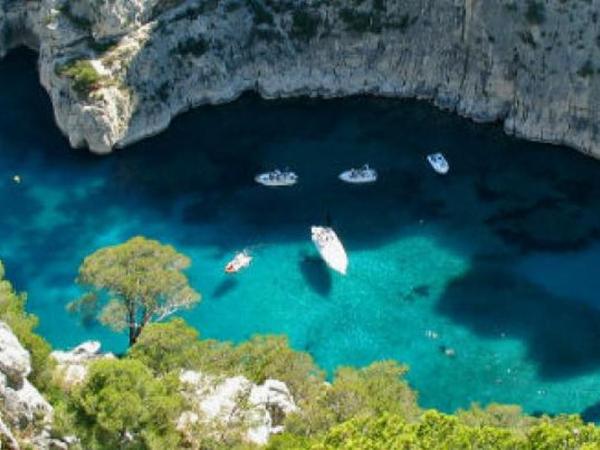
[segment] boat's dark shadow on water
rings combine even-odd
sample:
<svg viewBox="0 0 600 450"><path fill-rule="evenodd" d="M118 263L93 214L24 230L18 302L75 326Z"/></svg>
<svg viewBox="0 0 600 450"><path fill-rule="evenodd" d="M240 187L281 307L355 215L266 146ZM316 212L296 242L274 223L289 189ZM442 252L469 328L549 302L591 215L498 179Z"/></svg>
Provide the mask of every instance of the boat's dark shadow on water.
<svg viewBox="0 0 600 450"><path fill-rule="evenodd" d="M536 363L540 376L550 380L573 377L597 370L600 366L600 310L575 299L558 297L508 272L500 271L492 267L478 267L450 283L435 307L439 312L483 337L491 339L519 339L526 345L528 358Z"/></svg>
<svg viewBox="0 0 600 450"><path fill-rule="evenodd" d="M239 281L235 279L231 276L227 276L229 277L225 279L220 283L215 288L212 293L212 298L218 299L223 297L228 294L232 291L239 285Z"/></svg>
<svg viewBox="0 0 600 450"><path fill-rule="evenodd" d="M326 297L330 295L332 287L332 277L329 269L318 254L300 253L298 263L299 269L302 274L304 279L308 285L312 288L314 292L323 297Z"/></svg>

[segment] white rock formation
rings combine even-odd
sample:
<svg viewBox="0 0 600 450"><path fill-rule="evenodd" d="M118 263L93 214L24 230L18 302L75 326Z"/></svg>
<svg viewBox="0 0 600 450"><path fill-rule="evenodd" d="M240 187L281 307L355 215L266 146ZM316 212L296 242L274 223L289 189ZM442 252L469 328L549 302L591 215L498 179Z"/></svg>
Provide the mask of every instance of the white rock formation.
<svg viewBox="0 0 600 450"><path fill-rule="evenodd" d="M101 353L101 343L98 341L87 341L68 351L54 351L50 354L57 362L56 370L62 376L62 382L65 387L71 387L84 381L87 374L87 367L93 361L104 358L116 358L112 353Z"/></svg>
<svg viewBox="0 0 600 450"><path fill-rule="evenodd" d="M240 376L222 379L192 371L185 371L181 374L180 379L184 387L184 394L194 406L194 410L184 412L179 419L177 427L182 431L192 425L202 421L210 426L214 426L216 431L219 426L232 427L237 427L245 431L245 440L255 444L262 445L266 444L271 434L283 432L282 422L286 415L296 411L297 407L286 385L281 381L269 379L260 385L256 385L244 377Z"/></svg>
<svg viewBox="0 0 600 450"><path fill-rule="evenodd" d="M30 358L29 354L22 346L10 328L4 323L0 322L0 372L11 382L17 385L25 379L31 371Z"/></svg>
<svg viewBox="0 0 600 450"><path fill-rule="evenodd" d="M4 323L0 321L0 436L4 436L5 441L14 448L19 448L15 435L30 429L37 430L37 434L30 438L37 443L36 448L42 449L50 445L49 436L46 426L51 422L53 410L51 406L28 380L27 376L31 373L31 366L30 355L22 346L10 328Z"/></svg>
<svg viewBox="0 0 600 450"><path fill-rule="evenodd" d="M72 0L68 2L69 13L77 18L76 20L89 24L92 34L95 39L102 39L108 37L118 36L134 30L150 19L150 17L159 0Z"/></svg>
<svg viewBox="0 0 600 450"><path fill-rule="evenodd" d="M501 121L507 132L535 140L565 144L600 157L600 46L598 40L599 0L582 2L493 0L368 0L348 6L345 1L283 0L46 0L28 1L0 0L0 55L17 43L39 44L41 79L52 100L57 122L73 146L85 146L102 154L167 128L172 116L198 104L228 102L250 89L268 98L305 95L331 97L355 94L424 98L478 121ZM61 67L71 61L92 61L97 78L78 83L74 74L68 75Z"/></svg>

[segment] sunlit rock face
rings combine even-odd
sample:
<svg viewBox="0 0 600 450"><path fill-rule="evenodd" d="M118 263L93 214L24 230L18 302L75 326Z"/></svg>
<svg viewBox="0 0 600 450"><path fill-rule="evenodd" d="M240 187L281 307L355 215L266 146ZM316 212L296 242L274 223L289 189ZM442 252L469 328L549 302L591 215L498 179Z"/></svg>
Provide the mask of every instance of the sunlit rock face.
<svg viewBox="0 0 600 450"><path fill-rule="evenodd" d="M99 39L108 38L125 34L134 30L150 20L155 7L160 3L160 0L72 0L64 4L64 8L68 8L68 13L75 17L75 21L80 20L83 26L88 27L94 39Z"/></svg>
<svg viewBox="0 0 600 450"><path fill-rule="evenodd" d="M28 376L31 372L31 361L29 353L23 347L6 323L0 322L0 442L6 442L9 448L19 448L16 435L30 443L36 448L48 448L50 444L50 435L46 427L50 424L53 411L51 406L28 380Z"/></svg>
<svg viewBox="0 0 600 450"><path fill-rule="evenodd" d="M29 354L21 345L15 336L7 325L0 322L0 371L7 379L6 381L16 385L22 384L23 379L27 377L31 371L31 366Z"/></svg>
<svg viewBox="0 0 600 450"><path fill-rule="evenodd" d="M220 378L188 370L181 373L182 393L193 409L184 412L178 420L177 427L185 436L196 424L201 423L206 427L206 432L219 435L224 427L231 431L238 430L243 440L260 445L266 444L272 434L281 433L284 429L282 424L285 417L298 409L285 383L269 378L259 385L253 383L243 376Z"/></svg>
<svg viewBox="0 0 600 450"><path fill-rule="evenodd" d="M26 27L39 39L41 80L52 98L57 122L74 147L86 146L102 154L165 129L174 115L198 104L228 102L250 89L268 98L304 95L330 97L358 94L424 98L478 121L502 121L507 132L534 140L566 144L595 156L600 155L599 117L600 103L599 47L597 41L598 1L573 3L556 0L540 2L453 0L369 0L350 7L343 1L324 2L269 0L113 0L48 0L28 1L0 0L0 54L18 41L15 29ZM75 62L86 62L87 71L65 70Z"/></svg>
<svg viewBox="0 0 600 450"><path fill-rule="evenodd" d="M116 357L111 353L101 353L101 343L98 341L86 341L70 350L64 351L55 350L51 353L51 357L57 362L56 371L63 387L69 389L84 381L88 371L89 364L100 359L108 358L112 359Z"/></svg>

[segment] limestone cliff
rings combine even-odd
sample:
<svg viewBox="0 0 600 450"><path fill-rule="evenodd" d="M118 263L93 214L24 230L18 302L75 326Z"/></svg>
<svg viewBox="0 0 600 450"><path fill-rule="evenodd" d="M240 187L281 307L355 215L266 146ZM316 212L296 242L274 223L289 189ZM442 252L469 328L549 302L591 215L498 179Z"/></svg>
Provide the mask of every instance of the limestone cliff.
<svg viewBox="0 0 600 450"><path fill-rule="evenodd" d="M267 98L303 95L330 97L357 94L424 98L478 121L502 121L507 132L534 140L565 144L600 157L600 43L598 19L600 0L308 0L0 0L0 54L19 42L39 47L41 81L51 96L58 125L69 138L72 146L88 146L92 151L104 153L165 129L174 115L196 105L231 101L247 90L255 90Z"/></svg>
<svg viewBox="0 0 600 450"><path fill-rule="evenodd" d="M226 434L241 434L240 440L264 446L269 440L270 436L284 431L283 422L286 416L299 410L286 384L278 380L268 379L259 385L253 383L243 376L228 377L217 377L188 370L181 373L182 393L190 409L183 412L178 421L177 428L182 434L190 447L195 448L194 428L201 427L203 434L210 435L223 442L228 441Z"/></svg>
<svg viewBox="0 0 600 450"><path fill-rule="evenodd" d="M67 448L67 443L51 436L52 407L29 381L27 378L32 369L30 355L10 329L5 323L0 322L0 448L7 448L11 450L19 450L22 443L25 448L33 448L41 450Z"/></svg>

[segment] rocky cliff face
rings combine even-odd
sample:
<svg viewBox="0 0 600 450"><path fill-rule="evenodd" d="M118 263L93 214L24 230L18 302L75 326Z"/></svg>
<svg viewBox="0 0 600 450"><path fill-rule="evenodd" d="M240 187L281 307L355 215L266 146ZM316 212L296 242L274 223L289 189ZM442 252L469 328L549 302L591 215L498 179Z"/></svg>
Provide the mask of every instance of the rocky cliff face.
<svg viewBox="0 0 600 450"><path fill-rule="evenodd" d="M37 449L60 448L60 442L50 438L50 424L53 411L50 405L27 379L31 371L30 355L23 347L7 325L0 321L0 448L7 448L13 450L20 448L19 442L23 442Z"/></svg>
<svg viewBox="0 0 600 450"><path fill-rule="evenodd" d="M177 428L195 449L193 435L189 432L199 425L203 426L203 432L218 439L223 439L226 432L240 432L242 440L259 445L266 445L271 435L284 432L283 421L286 416L298 410L293 398L285 383L269 378L259 385L253 383L243 376L220 378L189 370L181 372L182 393L191 408L179 417Z"/></svg>
<svg viewBox="0 0 600 450"><path fill-rule="evenodd" d="M357 94L423 98L478 121L502 121L507 132L534 140L565 144L600 157L600 44L598 20L600 0L334 0L325 2L309 0L0 0L0 54L16 42L39 43L41 79L53 102L57 122L74 146L88 146L92 151L104 153L165 129L174 115L198 104L228 102L249 89L269 98L303 95L330 97Z"/></svg>
<svg viewBox="0 0 600 450"><path fill-rule="evenodd" d="M111 353L100 353L101 343L98 341L87 341L67 351L56 350L51 353L52 358L56 361L55 377L63 389L67 391L84 381L88 371L88 366L93 362L97 360L106 358L111 359L116 357Z"/></svg>

